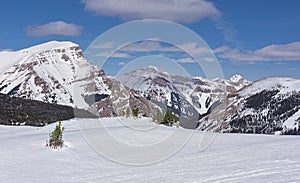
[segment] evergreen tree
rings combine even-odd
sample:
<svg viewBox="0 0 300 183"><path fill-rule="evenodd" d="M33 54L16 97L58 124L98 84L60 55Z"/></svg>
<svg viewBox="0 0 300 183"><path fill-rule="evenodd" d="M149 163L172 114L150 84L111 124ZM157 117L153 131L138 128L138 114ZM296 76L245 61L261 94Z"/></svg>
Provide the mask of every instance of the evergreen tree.
<svg viewBox="0 0 300 183"><path fill-rule="evenodd" d="M133 108L132 111L134 117L138 117L139 109L137 108Z"/></svg>
<svg viewBox="0 0 300 183"><path fill-rule="evenodd" d="M178 121L178 117L169 110L167 110L164 116L162 124L169 126L171 126L177 122Z"/></svg>
<svg viewBox="0 0 300 183"><path fill-rule="evenodd" d="M58 125L56 125L55 129L51 132L49 136L49 140L46 144L46 146L47 146L51 147L55 149L62 148L63 144L63 135L64 127L61 126L61 122L60 121Z"/></svg>

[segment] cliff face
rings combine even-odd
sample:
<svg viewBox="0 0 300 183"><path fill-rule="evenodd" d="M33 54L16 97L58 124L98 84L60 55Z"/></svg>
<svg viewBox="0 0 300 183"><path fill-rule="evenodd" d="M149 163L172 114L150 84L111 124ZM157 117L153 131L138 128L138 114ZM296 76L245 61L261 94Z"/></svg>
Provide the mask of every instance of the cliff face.
<svg viewBox="0 0 300 183"><path fill-rule="evenodd" d="M222 119L222 128L215 129L215 131L226 132L251 133L256 133L273 134L278 132L284 134L299 134L300 130L300 80L288 78L281 78L277 77L275 78L268 78L257 81L242 89L228 99L228 106L226 106L226 114ZM209 122L211 123L215 121L214 117L208 116L201 120L200 124L202 124L201 128L204 129L206 124ZM216 112L222 110L219 108L215 108Z"/></svg>
<svg viewBox="0 0 300 183"><path fill-rule="evenodd" d="M108 117L124 115L134 108L139 108L140 115L154 116L157 110L165 111L170 110L179 116L180 125L185 128L224 132L261 133L273 134L277 131L284 133L298 133L300 117L300 80L288 78L267 78L251 83L237 74L228 80L220 79L210 80L198 77L173 76L157 67L151 66L114 77L107 77L102 69L88 63L78 45L70 42L59 42L53 41L15 52L0 52L0 93L10 96L33 100L37 100L45 103L66 105L70 107L63 110L73 110L72 107L88 110L100 117ZM20 109L17 105L9 102L1 104L3 108L2 113L6 117L0 120L6 120L7 124L19 124L25 121L12 116L16 114L8 104ZM70 112L66 112L60 115L70 117ZM51 116L44 116L48 121L53 121ZM45 119L41 124L47 123ZM10 120L9 116L15 120Z"/></svg>
<svg viewBox="0 0 300 183"><path fill-rule="evenodd" d="M117 115L121 115L128 109L130 110L135 107L140 107L140 112L148 115L152 114L152 107L155 105L142 99L138 99L134 91L129 88L124 86L113 79L107 78L104 72L101 68L92 65L88 63L78 45L70 42L59 42L53 41L15 52L1 52L0 57L1 62L9 62L13 63L2 68L2 73L0 73L0 93L6 94L11 96L40 101L47 103L66 105L77 108L88 109L101 117L108 117Z"/></svg>
<svg viewBox="0 0 300 183"><path fill-rule="evenodd" d="M220 79L210 80L198 77L188 77L171 75L162 69L152 66L150 66L145 68L122 74L116 77L116 80L120 81L124 85L137 91L139 95L144 97L158 105L164 110L170 110L179 116L180 120L180 125L185 128L195 129L199 124L199 119L211 112L211 110L221 103L226 101L228 95L233 95L238 90L252 83L238 75L236 75L228 80Z"/></svg>

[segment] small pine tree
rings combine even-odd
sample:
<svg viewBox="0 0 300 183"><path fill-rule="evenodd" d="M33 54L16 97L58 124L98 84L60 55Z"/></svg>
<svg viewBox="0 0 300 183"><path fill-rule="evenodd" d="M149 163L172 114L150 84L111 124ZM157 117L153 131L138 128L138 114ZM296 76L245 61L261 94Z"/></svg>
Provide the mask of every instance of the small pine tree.
<svg viewBox="0 0 300 183"><path fill-rule="evenodd" d="M177 122L178 121L178 117L169 110L167 110L164 116L162 124L163 124L167 126L171 126Z"/></svg>
<svg viewBox="0 0 300 183"><path fill-rule="evenodd" d="M58 126L57 124L54 130L49 134L49 141L47 142L46 143L47 148L48 146L51 147L55 149L62 148L63 146L63 135L64 127L61 126L61 122L59 122Z"/></svg>
<svg viewBox="0 0 300 183"><path fill-rule="evenodd" d="M134 108L133 110L132 108L132 112L134 117L138 117L139 109L138 108Z"/></svg>

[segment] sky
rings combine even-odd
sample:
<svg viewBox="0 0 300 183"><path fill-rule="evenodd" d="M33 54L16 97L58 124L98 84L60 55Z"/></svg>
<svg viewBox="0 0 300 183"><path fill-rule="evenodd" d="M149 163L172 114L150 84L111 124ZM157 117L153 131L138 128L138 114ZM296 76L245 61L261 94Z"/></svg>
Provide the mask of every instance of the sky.
<svg viewBox="0 0 300 183"><path fill-rule="evenodd" d="M141 57L149 55L157 55L163 57L161 63L165 57L180 65L192 75L201 75L206 72L193 65L193 58L190 53L197 57L204 53L207 55L199 57L202 62L208 64L218 60L225 77L228 78L235 74L239 74L250 80L256 80L266 77L280 76L296 78L300 79L300 0L278 0L274 1L264 0L239 1L235 0L99 0L57 0L47 1L29 0L25 1L12 0L1 2L0 11L0 51L7 50L17 50L52 40L76 42L85 51L91 48L90 44L100 35L117 26L133 20L154 19L168 20L184 26L194 32L203 39L205 44L193 42L184 36L178 36L187 40L174 45L159 41L156 36L150 38L154 40L137 41L121 48L110 57L110 62L102 66L108 75L114 75L128 63ZM108 40L97 47L99 57L108 57L107 48L117 48L121 46ZM170 31L170 36L177 37L176 33ZM205 48L209 48L212 53L205 52ZM176 50L175 46L182 50ZM153 57L154 60L160 57Z"/></svg>

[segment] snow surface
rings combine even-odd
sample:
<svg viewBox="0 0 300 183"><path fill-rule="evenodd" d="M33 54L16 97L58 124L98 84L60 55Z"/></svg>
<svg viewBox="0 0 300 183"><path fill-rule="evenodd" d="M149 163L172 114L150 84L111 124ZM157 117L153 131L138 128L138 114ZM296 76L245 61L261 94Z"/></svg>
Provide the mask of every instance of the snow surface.
<svg viewBox="0 0 300 183"><path fill-rule="evenodd" d="M295 113L284 122L282 126L285 128L290 129L294 129L295 127L298 131L298 127L300 126L298 123L300 123L295 121L298 119L300 119L300 110L299 110Z"/></svg>
<svg viewBox="0 0 300 183"><path fill-rule="evenodd" d="M233 134L218 134L213 142L206 150L199 152L199 143L203 133L195 132L190 140L178 153L166 160L153 165L143 166L127 166L110 161L99 154L90 147L83 138L78 127L78 123L75 119L63 122L65 128L64 139L67 146L60 150L55 150L45 147L46 140L50 131L54 129L55 124L40 128L30 127L22 127L0 126L0 146L2 147L0 153L0 182L300 182L300 176L299 171L300 169L300 136L284 136ZM149 140L158 140L163 138L170 134L174 129L161 126L156 126L157 130L151 136L145 132L144 139L140 131L129 133L127 127L121 126L116 123L117 118L108 118L101 121L110 127L111 132L121 135L117 138L132 139L138 139L130 142L134 143L138 143ZM134 119L126 121L139 128L145 126L149 127L149 120L139 120ZM100 137L103 133L97 133ZM81 122L86 121L82 118Z"/></svg>
<svg viewBox="0 0 300 183"><path fill-rule="evenodd" d="M19 63L23 60L27 60L29 59L25 57L32 55L31 54L47 50L57 49L71 47L78 47L78 45L74 43L66 41L62 42L56 41L51 41L45 43L28 48L23 49L18 51L1 51L0 54L0 74L4 72L15 64Z"/></svg>
<svg viewBox="0 0 300 183"><path fill-rule="evenodd" d="M242 76L237 74L235 75L228 79L230 80L228 81L237 82L241 79L242 79Z"/></svg>
<svg viewBox="0 0 300 183"><path fill-rule="evenodd" d="M64 42L52 41L21 50L13 52L0 52L0 83L1 93L7 94L19 87L14 96L37 100L45 102L56 103L81 108L88 108L89 106L84 99L85 95L97 93L104 94L110 94L106 85L101 76L94 78L97 74L98 68L89 64L86 59L82 56L82 51L77 44L70 42ZM91 87L91 83L95 83L95 87Z"/></svg>
<svg viewBox="0 0 300 183"><path fill-rule="evenodd" d="M238 93L242 96L247 96L255 94L260 92L264 90L271 90L278 89L280 90L279 94L284 94L289 93L295 91L297 92L300 91L300 87L299 89L300 84L300 80L291 78L275 77L271 77L273 78L267 78L259 80L255 82L254 82L248 86L247 86L242 90Z"/></svg>
<svg viewBox="0 0 300 183"><path fill-rule="evenodd" d="M0 74L4 72L9 68L13 66L14 64L18 63L18 62L21 58L25 56L25 54L19 51L18 52L6 51L1 51L0 54Z"/></svg>

